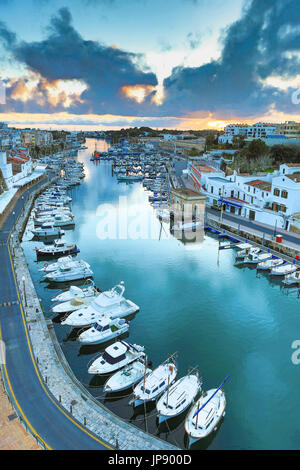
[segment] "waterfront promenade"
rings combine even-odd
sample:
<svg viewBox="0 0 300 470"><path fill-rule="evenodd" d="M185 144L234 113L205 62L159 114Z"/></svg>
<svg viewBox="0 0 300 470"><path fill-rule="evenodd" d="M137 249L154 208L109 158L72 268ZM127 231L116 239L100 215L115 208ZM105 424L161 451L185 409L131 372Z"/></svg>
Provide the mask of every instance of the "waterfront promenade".
<svg viewBox="0 0 300 470"><path fill-rule="evenodd" d="M59 360L32 283L21 246L14 246L11 251L9 244L9 236L18 217L22 211L24 202L31 191L29 188L18 201L2 226L0 237L0 276L1 280L0 291L1 298L0 319L0 338L4 341L6 349L6 363L2 366L5 388L24 426L37 440L44 449L63 449L70 450L83 449L100 450L117 448L122 449L175 449L168 443L149 435L120 419L91 398L72 378L72 374L68 374L62 364L63 357ZM23 295L26 282L26 296ZM23 222L19 220L19 230ZM43 183L39 183L35 188L39 187Z"/></svg>
<svg viewBox="0 0 300 470"><path fill-rule="evenodd" d="M237 230L242 230L256 236L264 238L264 240L274 240L276 235L282 235L282 242L279 246L289 248L295 250L300 250L300 235L293 232L289 232L285 230L277 228L275 232L275 227L271 227L270 225L264 224L241 217L236 215L230 214L224 211L221 218L221 212L211 209L207 206L206 211L208 217L218 223L222 223L227 225Z"/></svg>

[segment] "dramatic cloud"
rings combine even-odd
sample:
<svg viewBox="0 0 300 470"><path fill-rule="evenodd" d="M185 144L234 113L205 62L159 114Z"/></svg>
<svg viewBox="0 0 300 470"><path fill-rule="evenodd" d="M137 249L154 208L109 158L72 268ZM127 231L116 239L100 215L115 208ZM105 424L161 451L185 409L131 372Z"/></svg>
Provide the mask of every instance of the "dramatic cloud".
<svg viewBox="0 0 300 470"><path fill-rule="evenodd" d="M137 112L137 101L129 99L121 91L122 86L157 86L156 76L152 73L146 73L139 68L138 64L140 55L129 53L115 47L107 47L97 42L84 40L71 24L71 16L68 8L62 8L55 17L51 19L48 38L39 42L18 42L15 35L2 24L0 26L0 35L8 50L13 54L14 58L50 84L58 80L65 81L80 81L86 85L86 89L82 93L80 97L80 106L72 100L70 106L70 111L91 112L102 114L109 112L119 113L120 108L123 113ZM59 109L63 106L60 99L55 106ZM48 104L53 111L53 102ZM42 107L46 104L41 102ZM48 110L44 106L44 111Z"/></svg>
<svg viewBox="0 0 300 470"><path fill-rule="evenodd" d="M155 74L146 69L143 56L124 51L118 46L108 47L98 42L85 39L73 28L71 14L67 8L63 8L51 19L46 38L40 41L30 42L21 41L4 24L0 22L0 38L15 61L26 67L29 76L7 81L7 102L5 112L15 112L49 113L65 111L74 114L112 114L128 116L167 116L198 117L208 116L213 120L219 120L278 114L299 115L299 105L293 104L292 95L300 84L300 4L299 0L247 0L241 18L225 30L222 37L223 50L220 58L198 67L177 66L163 84L161 75L159 86ZM200 24L199 30L186 35L185 48L196 50L203 37ZM171 46L161 39L161 49L168 51Z"/></svg>
<svg viewBox="0 0 300 470"><path fill-rule="evenodd" d="M165 91L165 98L164 107L165 111L186 114L199 110L209 110L213 112L220 112L227 116L236 115L244 116L269 110L271 107L291 113L299 113L299 109L293 105L291 98L292 90L282 90L263 82L267 77L280 74L287 78L300 73L299 55L300 49L300 30L299 26L300 12L300 0L253 0L245 11L241 19L232 24L224 35L224 45L221 57L218 61L214 61L197 68L188 68L178 67L174 69L171 76L164 81Z"/></svg>

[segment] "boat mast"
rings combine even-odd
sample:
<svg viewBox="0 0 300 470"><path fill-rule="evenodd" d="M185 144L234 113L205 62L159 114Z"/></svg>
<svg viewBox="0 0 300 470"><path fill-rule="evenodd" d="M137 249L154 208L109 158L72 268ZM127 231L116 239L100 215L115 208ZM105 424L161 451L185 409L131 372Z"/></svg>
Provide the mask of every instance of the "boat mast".
<svg viewBox="0 0 300 470"><path fill-rule="evenodd" d="M147 362L147 356L145 359L145 368L144 373L143 388L143 394L145 391L145 386L146 376L147 364L148 360Z"/></svg>
<svg viewBox="0 0 300 470"><path fill-rule="evenodd" d="M193 418L197 416L198 417L199 412L204 408L217 393L223 386L228 379L229 379L230 375L228 375L223 381L219 387L217 389L212 395L201 408L197 410L193 417Z"/></svg>

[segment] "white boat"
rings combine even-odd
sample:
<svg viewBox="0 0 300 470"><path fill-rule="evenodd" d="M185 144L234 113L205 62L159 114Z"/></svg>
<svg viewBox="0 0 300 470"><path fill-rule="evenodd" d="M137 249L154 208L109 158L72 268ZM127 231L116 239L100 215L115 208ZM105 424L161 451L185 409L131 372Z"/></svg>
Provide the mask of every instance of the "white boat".
<svg viewBox="0 0 300 470"><path fill-rule="evenodd" d="M259 254L261 251L262 250L258 247L250 247L252 248L247 248L239 250L236 256L236 260L241 260L247 257L252 254Z"/></svg>
<svg viewBox="0 0 300 470"><path fill-rule="evenodd" d="M158 413L158 419L159 423L183 413L192 403L201 389L202 382L201 381L198 374L190 374L178 380L169 388L157 402L156 406Z"/></svg>
<svg viewBox="0 0 300 470"><path fill-rule="evenodd" d="M258 263L257 268L258 270L262 270L266 271L270 270L275 267L280 266L284 263L284 260L280 259L269 259L269 260Z"/></svg>
<svg viewBox="0 0 300 470"><path fill-rule="evenodd" d="M53 272L48 273L44 278L49 282L66 282L88 278L93 277L93 272L90 267L89 264L81 260L79 260L76 266L72 266L71 263L62 264L59 269Z"/></svg>
<svg viewBox="0 0 300 470"><path fill-rule="evenodd" d="M105 352L99 356L91 365L88 370L88 374L97 375L110 374L139 359L145 358L144 347L134 344L132 345L124 341L119 341L105 348Z"/></svg>
<svg viewBox="0 0 300 470"><path fill-rule="evenodd" d="M87 284L81 288L76 286L72 286L67 290L62 292L55 297L51 299L54 302L61 302L63 303L71 301L74 297L79 297L83 298L91 296L94 296L95 292L99 294L98 288L95 286L93 281L87 281Z"/></svg>
<svg viewBox="0 0 300 470"><path fill-rule="evenodd" d="M202 382L199 377L199 374L190 374L178 380L169 388L157 402L156 407L158 414L158 420L159 424L184 412L193 402L201 389Z"/></svg>
<svg viewBox="0 0 300 470"><path fill-rule="evenodd" d="M243 263L246 264L257 264L272 259L272 254L270 253L264 253L258 254L254 253L250 253L247 257L244 258Z"/></svg>
<svg viewBox="0 0 300 470"><path fill-rule="evenodd" d="M93 324L104 315L108 316L113 319L116 318L123 318L138 311L139 307L129 300L123 297L123 293L125 289L124 284L122 282L109 291L104 292L98 295L91 303L88 307L80 309L72 313L60 323L75 327L85 327Z"/></svg>
<svg viewBox="0 0 300 470"><path fill-rule="evenodd" d="M283 282L283 284L287 286L296 285L300 284L300 271L296 271L291 274L288 274L282 282Z"/></svg>
<svg viewBox="0 0 300 470"><path fill-rule="evenodd" d="M112 319L108 317L103 317L96 322L93 326L80 334L78 338L79 342L86 345L95 344L99 344L113 339L125 333L129 330L129 324L122 318Z"/></svg>
<svg viewBox="0 0 300 470"><path fill-rule="evenodd" d="M134 385L152 372L144 363L139 361L135 361L114 374L105 382L104 387L104 391L107 393L113 392L117 392L128 389Z"/></svg>
<svg viewBox="0 0 300 470"><path fill-rule="evenodd" d="M133 393L133 398L130 403L135 407L147 402L154 401L160 395L169 387L171 386L175 379L177 374L177 368L173 361L168 360L159 366L150 374L135 387Z"/></svg>
<svg viewBox="0 0 300 470"><path fill-rule="evenodd" d="M286 263L278 267L273 268L271 271L271 276L285 276L289 274L291 274L297 271L299 267L297 265L289 263Z"/></svg>
<svg viewBox="0 0 300 470"><path fill-rule="evenodd" d="M47 272L52 272L57 270L63 264L74 261L71 255L69 255L67 256L58 258L56 262L50 264L46 263L45 263L44 267L40 268L39 271L49 273Z"/></svg>
<svg viewBox="0 0 300 470"><path fill-rule="evenodd" d="M49 246L45 246L41 248L35 248L36 252L38 256L58 256L68 254L72 254L77 253L80 251L77 247L76 244L67 244L66 240L60 240L55 240L54 244Z"/></svg>
<svg viewBox="0 0 300 470"><path fill-rule="evenodd" d="M235 245L234 244L234 248L238 250L244 250L244 251L248 249L249 250L254 247L251 244L247 243L239 243Z"/></svg>
<svg viewBox="0 0 300 470"><path fill-rule="evenodd" d="M46 237L61 236L65 234L65 232L59 227L55 227L51 224L43 224L38 228L31 229L31 232L37 237Z"/></svg>
<svg viewBox="0 0 300 470"><path fill-rule="evenodd" d="M70 226L75 224L74 220L73 215L69 215L64 213L60 213L62 214L58 214L53 217L51 217L47 216L39 218L34 218L34 224L35 226L39 226L45 224L50 224L54 226L55 227L65 227Z"/></svg>
<svg viewBox="0 0 300 470"><path fill-rule="evenodd" d="M118 173L117 179L120 181L142 181L144 177L143 175L133 175L135 174L127 175L119 175Z"/></svg>
<svg viewBox="0 0 300 470"><path fill-rule="evenodd" d="M226 402L225 395L222 389L212 389L203 394L190 411L185 421L185 430L189 437L189 444L191 445L199 440L208 436L212 431L216 430L218 424L224 415L225 417Z"/></svg>

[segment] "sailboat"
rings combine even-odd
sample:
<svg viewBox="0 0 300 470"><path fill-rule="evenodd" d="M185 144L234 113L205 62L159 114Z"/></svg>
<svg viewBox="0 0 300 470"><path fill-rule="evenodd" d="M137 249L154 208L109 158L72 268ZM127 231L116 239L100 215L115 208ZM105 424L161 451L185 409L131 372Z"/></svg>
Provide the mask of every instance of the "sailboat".
<svg viewBox="0 0 300 470"><path fill-rule="evenodd" d="M147 402L153 401L167 389L174 381L177 375L177 368L175 363L174 356L170 356L165 362L160 365L151 373L142 380L134 389L133 394L133 399L129 402L135 407Z"/></svg>
<svg viewBox="0 0 300 470"><path fill-rule="evenodd" d="M212 432L217 429L217 426L224 415L225 417L226 401L224 391L221 389L230 376L227 376L220 386L216 389L212 389L203 394L190 411L185 421L185 430L189 437L189 446L199 440L208 436Z"/></svg>
<svg viewBox="0 0 300 470"><path fill-rule="evenodd" d="M191 404L201 389L202 382L199 376L199 372L194 374L190 374L176 381L163 395L158 401L156 406L158 413L158 419L159 423L183 413Z"/></svg>

